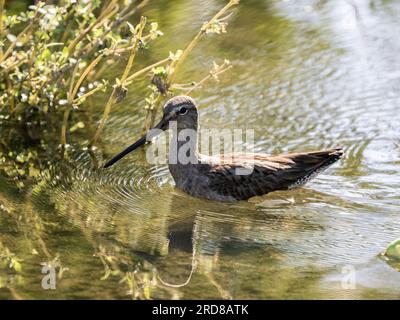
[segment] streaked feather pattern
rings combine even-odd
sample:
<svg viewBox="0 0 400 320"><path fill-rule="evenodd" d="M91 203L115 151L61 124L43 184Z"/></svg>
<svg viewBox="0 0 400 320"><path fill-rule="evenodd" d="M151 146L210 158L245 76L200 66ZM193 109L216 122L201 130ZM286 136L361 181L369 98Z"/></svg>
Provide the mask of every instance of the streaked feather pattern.
<svg viewBox="0 0 400 320"><path fill-rule="evenodd" d="M200 164L196 165L191 165L187 172L181 167L175 175L175 170L171 170L178 187L184 191L194 196L199 196L214 200L225 201L229 201L244 200L254 196L266 194L273 191L280 190L285 190L302 185L342 157L343 153L342 149L337 148L321 151L289 154L285 155L272 156L261 154L238 154L221 156L219 163L211 157L199 155ZM244 169L253 167L253 171L247 175L237 175L237 169Z"/></svg>

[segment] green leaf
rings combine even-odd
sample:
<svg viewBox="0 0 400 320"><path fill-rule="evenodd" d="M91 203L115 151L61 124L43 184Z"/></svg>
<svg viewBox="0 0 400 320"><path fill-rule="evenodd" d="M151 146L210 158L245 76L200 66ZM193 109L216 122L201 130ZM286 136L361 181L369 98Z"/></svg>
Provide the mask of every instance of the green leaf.
<svg viewBox="0 0 400 320"><path fill-rule="evenodd" d="M46 61L50 60L52 54L50 50L47 47L42 53L41 55L42 59Z"/></svg>
<svg viewBox="0 0 400 320"><path fill-rule="evenodd" d="M12 266L16 272L21 272L22 268L20 263L16 260L13 260L12 262Z"/></svg>
<svg viewBox="0 0 400 320"><path fill-rule="evenodd" d="M83 122L79 122L77 123L70 128L70 132L73 132L79 129L81 129L85 127L85 124Z"/></svg>
<svg viewBox="0 0 400 320"><path fill-rule="evenodd" d="M153 69L153 71L154 75L161 76L165 76L166 74L166 69L164 67L160 66L161 67L157 67Z"/></svg>
<svg viewBox="0 0 400 320"><path fill-rule="evenodd" d="M396 239L396 240L389 244L384 254L386 257L400 261L400 239Z"/></svg>
<svg viewBox="0 0 400 320"><path fill-rule="evenodd" d="M68 58L69 54L69 52L68 47L64 47L62 51L61 57L62 61L64 61Z"/></svg>

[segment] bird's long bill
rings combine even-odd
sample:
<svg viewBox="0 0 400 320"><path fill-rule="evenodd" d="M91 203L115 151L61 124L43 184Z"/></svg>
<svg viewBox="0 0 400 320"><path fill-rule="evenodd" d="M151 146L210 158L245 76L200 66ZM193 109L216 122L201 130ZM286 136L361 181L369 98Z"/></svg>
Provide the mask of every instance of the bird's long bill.
<svg viewBox="0 0 400 320"><path fill-rule="evenodd" d="M115 156L104 165L104 168L108 168L131 152L135 150L146 143L146 141L150 141L153 138L160 133L160 129L165 131L168 127L168 120L166 117L162 117L164 118L152 129L144 136L142 137L124 150Z"/></svg>

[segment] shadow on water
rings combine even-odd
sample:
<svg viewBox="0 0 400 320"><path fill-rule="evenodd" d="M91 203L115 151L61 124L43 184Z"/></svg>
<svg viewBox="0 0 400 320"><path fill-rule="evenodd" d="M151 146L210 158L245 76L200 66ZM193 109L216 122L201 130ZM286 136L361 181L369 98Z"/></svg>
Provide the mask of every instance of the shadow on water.
<svg viewBox="0 0 400 320"><path fill-rule="evenodd" d="M138 83L138 90L127 97L127 103L116 108L105 128L101 147L92 153L81 150L79 141L72 145L62 160L56 145L36 146L29 142L23 145L37 155L16 166L12 163L7 170L24 169L31 180L20 190L10 179L0 177L0 298L256 298L398 298L400 294L398 264L379 258L387 244L399 237L400 221L399 172L400 158L398 121L400 62L397 54L400 44L397 40L399 5L392 1L303 1L243 1L229 26L229 33L219 41L206 41L198 47L180 76L196 75L210 65L209 56L228 57L236 68L218 84L203 88L195 96L200 104L200 126L212 128L251 128L255 130L255 152L275 153L316 149L340 145L346 149L346 158L302 189L274 193L245 202L221 203L193 198L175 189L167 166L147 164L144 150L139 150L108 170L98 169L103 162L139 135L142 116L143 83ZM152 2L143 11L151 19L158 20L165 35L155 47L161 57L178 46L183 46L199 26L220 5L220 1L178 1L173 4ZM42 290L42 263L55 265L58 273L56 290ZM1 147L19 154L25 150L15 148L2 133ZM49 160L36 162L40 155ZM350 282L353 270L355 283Z"/></svg>

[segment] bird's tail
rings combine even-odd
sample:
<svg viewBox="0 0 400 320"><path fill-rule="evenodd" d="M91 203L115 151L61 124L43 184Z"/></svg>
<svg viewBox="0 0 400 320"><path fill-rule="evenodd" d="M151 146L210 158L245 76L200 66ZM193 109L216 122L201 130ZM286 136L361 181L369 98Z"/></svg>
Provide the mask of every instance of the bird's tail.
<svg viewBox="0 0 400 320"><path fill-rule="evenodd" d="M344 154L343 148L335 148L321 151L292 154L286 156L291 160L293 164L291 169L280 173L288 176L286 177L282 176L280 177L288 182L287 187L291 188L303 185L310 180L323 171L331 165L340 159Z"/></svg>

